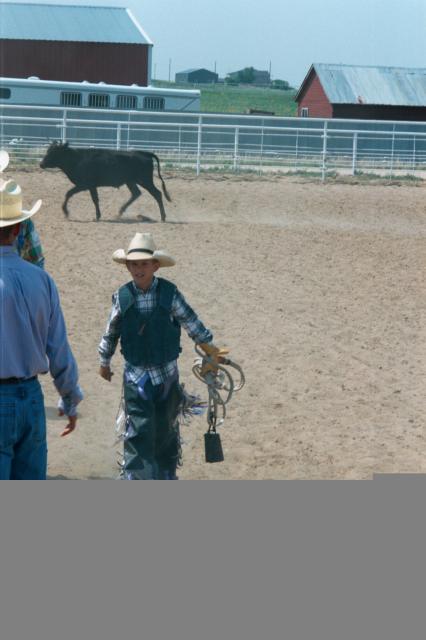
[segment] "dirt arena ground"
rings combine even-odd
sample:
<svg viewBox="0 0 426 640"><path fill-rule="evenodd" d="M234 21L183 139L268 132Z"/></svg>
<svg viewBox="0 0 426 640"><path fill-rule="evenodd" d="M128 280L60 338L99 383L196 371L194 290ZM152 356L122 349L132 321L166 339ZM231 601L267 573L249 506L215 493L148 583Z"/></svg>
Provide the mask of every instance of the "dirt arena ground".
<svg viewBox="0 0 426 640"><path fill-rule="evenodd" d="M102 222L94 223L94 209L88 193L76 195L70 202L71 220L65 220L61 210L62 197L71 184L61 173L37 170L15 172L7 170L23 186L25 206L40 196L45 204L35 218L45 249L46 267L58 283L72 347L78 360L85 399L81 404L78 431L65 439L58 438L64 421L56 416L56 394L49 376L43 377L48 417L50 478L113 478L117 476L114 426L121 389L122 357L117 353L112 364L116 374L110 385L98 376L98 344L108 317L112 292L127 279L126 270L110 260L114 249L125 248L136 230L153 232L158 247L169 251L177 260L177 266L161 273L175 282L214 333L216 343L231 348L231 357L245 368L246 387L230 402L227 421L220 432L226 461L214 465L204 463L203 435L206 429L206 416L196 418L183 431L184 465L179 474L181 479L370 479L374 473L426 472L425 411L426 335L425 292L426 184L323 184L294 177L164 176L174 202L165 204L169 223L160 225L156 202L146 193L118 220L118 208L127 198L127 190L100 189ZM195 353L185 334L180 362L181 379L189 390L206 395L206 388L194 378L191 368Z"/></svg>

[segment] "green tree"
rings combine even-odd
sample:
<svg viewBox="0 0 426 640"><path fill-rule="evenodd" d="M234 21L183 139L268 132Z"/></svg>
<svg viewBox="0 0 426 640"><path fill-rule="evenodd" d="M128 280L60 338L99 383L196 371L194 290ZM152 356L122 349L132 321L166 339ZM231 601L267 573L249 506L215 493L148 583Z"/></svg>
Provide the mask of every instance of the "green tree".
<svg viewBox="0 0 426 640"><path fill-rule="evenodd" d="M226 84L235 85L240 83L243 84L252 84L255 79L255 69L252 67L247 67L242 70L228 75L225 79Z"/></svg>
<svg viewBox="0 0 426 640"><path fill-rule="evenodd" d="M232 75L227 75L225 78L225 83L228 85L237 85L238 83L238 82L237 78Z"/></svg>
<svg viewBox="0 0 426 640"><path fill-rule="evenodd" d="M283 90L293 90L293 89L287 81L277 79L272 82L272 88Z"/></svg>
<svg viewBox="0 0 426 640"><path fill-rule="evenodd" d="M255 76L255 71L253 67L247 67L242 70L238 72L238 81L245 84L251 84L254 82Z"/></svg>

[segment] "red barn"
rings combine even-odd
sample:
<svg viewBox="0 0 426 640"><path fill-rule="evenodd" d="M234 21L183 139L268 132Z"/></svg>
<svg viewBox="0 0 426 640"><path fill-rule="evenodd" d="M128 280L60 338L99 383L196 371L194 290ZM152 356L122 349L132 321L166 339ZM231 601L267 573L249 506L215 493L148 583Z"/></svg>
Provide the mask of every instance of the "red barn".
<svg viewBox="0 0 426 640"><path fill-rule="evenodd" d="M152 60L152 42L129 10L121 7L83 6L0 2L0 76L22 78L33 76L46 80L102 82L113 84L130 85L134 83L143 86L150 85Z"/></svg>
<svg viewBox="0 0 426 640"><path fill-rule="evenodd" d="M359 66L315 63L311 67L302 84L295 98L298 104L298 116L304 117L420 121L426 121L426 69L419 69L392 67Z"/></svg>

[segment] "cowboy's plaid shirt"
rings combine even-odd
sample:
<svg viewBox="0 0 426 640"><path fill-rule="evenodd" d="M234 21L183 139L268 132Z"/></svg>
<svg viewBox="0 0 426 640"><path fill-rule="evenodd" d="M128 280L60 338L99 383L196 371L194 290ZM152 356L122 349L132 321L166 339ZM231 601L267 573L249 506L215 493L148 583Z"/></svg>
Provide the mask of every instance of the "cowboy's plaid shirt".
<svg viewBox="0 0 426 640"><path fill-rule="evenodd" d="M16 247L19 254L24 260L43 268L44 264L44 257L40 238L31 219L29 219L21 223L20 230L16 242Z"/></svg>
<svg viewBox="0 0 426 640"><path fill-rule="evenodd" d="M176 289L172 302L171 314L185 330L189 337L196 343L203 343L210 342L213 338L212 333L204 326L178 289ZM121 317L118 298L118 290L112 295L112 307L107 324L106 330L99 345L100 362L101 366L108 366L115 351L121 332ZM177 374L177 359L159 366L149 367L136 367L125 361L124 373L127 381L137 384L145 374L148 374L153 385L164 383L167 379ZM144 313L153 311L157 303L156 291L158 284L158 279L154 276L151 286L145 293L132 283L135 295L136 305L139 310Z"/></svg>

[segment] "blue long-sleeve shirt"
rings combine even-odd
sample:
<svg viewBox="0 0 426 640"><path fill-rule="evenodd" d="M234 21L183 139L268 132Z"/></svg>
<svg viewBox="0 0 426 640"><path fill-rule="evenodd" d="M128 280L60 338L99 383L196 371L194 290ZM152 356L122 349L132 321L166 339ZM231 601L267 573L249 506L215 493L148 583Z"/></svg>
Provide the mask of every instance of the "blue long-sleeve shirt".
<svg viewBox="0 0 426 640"><path fill-rule="evenodd" d="M78 369L67 339L66 328L56 285L49 274L19 257L12 246L0 246L0 378L27 378L50 371L56 388L62 399L64 412L68 415L75 415L75 406L83 397L78 384Z"/></svg>

